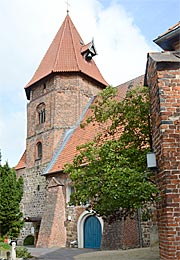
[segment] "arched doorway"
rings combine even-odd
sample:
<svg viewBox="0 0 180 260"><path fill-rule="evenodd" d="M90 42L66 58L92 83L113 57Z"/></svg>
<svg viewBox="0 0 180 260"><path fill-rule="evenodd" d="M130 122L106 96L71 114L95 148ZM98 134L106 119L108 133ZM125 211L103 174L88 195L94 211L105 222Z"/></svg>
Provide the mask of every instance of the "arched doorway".
<svg viewBox="0 0 180 260"><path fill-rule="evenodd" d="M98 248L100 247L103 229L103 222L102 218L95 216L94 216L93 212L88 211L84 211L80 216L78 220L77 226L78 236L78 247L81 248L87 247L88 248ZM94 241L89 244L88 239L92 239L93 233L94 233L94 240L99 241L98 243ZM96 235L93 230L94 230L94 226L98 231Z"/></svg>
<svg viewBox="0 0 180 260"><path fill-rule="evenodd" d="M96 217L92 215L88 217L87 217L84 223L84 248L100 248L102 235L101 225L100 222L97 217Z"/></svg>

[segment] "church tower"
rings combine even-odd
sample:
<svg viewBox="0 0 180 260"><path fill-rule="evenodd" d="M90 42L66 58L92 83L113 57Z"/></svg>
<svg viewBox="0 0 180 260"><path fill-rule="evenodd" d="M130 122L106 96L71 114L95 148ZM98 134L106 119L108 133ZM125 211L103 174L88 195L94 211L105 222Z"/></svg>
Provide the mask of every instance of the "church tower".
<svg viewBox="0 0 180 260"><path fill-rule="evenodd" d="M27 97L30 101L27 110L27 130L27 140L26 159L27 167L30 168L38 164L44 164L50 161L57 146L59 141L66 130L71 128L77 121L91 97L95 95L103 88L107 85L95 64L92 58L96 53L93 41L86 45L84 44L69 15L67 15L62 25L49 48L33 77L25 88Z"/></svg>
<svg viewBox="0 0 180 260"><path fill-rule="evenodd" d="M36 71L32 78L25 87L26 96L28 101L27 110L27 129L26 150L16 167L17 174L23 176L24 180L24 194L22 202L22 209L26 223L26 225L22 233L22 237L26 237L31 232L32 226L35 233L37 233L44 210L46 195L46 191L48 183L43 173L52 162L57 151L70 130L75 126L93 96L97 94L108 85L93 60L93 56L97 54L93 41L85 45L68 14L65 19Z"/></svg>

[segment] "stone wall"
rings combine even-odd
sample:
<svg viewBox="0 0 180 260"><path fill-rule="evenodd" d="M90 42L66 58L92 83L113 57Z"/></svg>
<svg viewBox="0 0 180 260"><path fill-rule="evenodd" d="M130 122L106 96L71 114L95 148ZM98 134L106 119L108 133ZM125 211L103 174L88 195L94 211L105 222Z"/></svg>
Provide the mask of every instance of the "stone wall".
<svg viewBox="0 0 180 260"><path fill-rule="evenodd" d="M151 221L143 221L141 222L142 238L142 246L145 247L149 247L150 245L150 230L152 225Z"/></svg>
<svg viewBox="0 0 180 260"><path fill-rule="evenodd" d="M23 197L21 203L21 209L25 218L28 217L41 217L44 211L44 204L46 196L46 185L47 185L45 177L41 175L45 166L46 165L42 166L38 166L31 169L25 169L23 176L24 184L24 188Z"/></svg>
<svg viewBox="0 0 180 260"><path fill-rule="evenodd" d="M77 226L78 221L79 217L84 210L84 208L82 207L67 206L66 209L66 237L66 246L69 247L71 246L71 242L76 241L78 241Z"/></svg>
<svg viewBox="0 0 180 260"><path fill-rule="evenodd" d="M158 164L158 169L156 173L156 179L160 192L161 200L157 206L157 212L160 249L160 258L163 260L174 259L180 259L180 185L179 187L180 179L180 64L176 62L157 62L150 57L149 56L147 71L147 83L150 89L151 109L152 130L153 138L153 146Z"/></svg>
<svg viewBox="0 0 180 260"><path fill-rule="evenodd" d="M40 165L42 166L38 166L31 168L33 169L28 169L24 168L17 171L17 176L21 176L23 177L24 185L23 197L21 201L20 207L21 213L22 211L24 219L35 217L41 219L42 215L43 215L44 211L46 196L46 191L47 183L46 179L42 174L43 171L46 166L47 165ZM40 221L39 223L32 223L31 221L27 220L26 221L22 230L19 237L19 241L24 239L30 234L32 234L32 228L37 229L37 225L40 225Z"/></svg>

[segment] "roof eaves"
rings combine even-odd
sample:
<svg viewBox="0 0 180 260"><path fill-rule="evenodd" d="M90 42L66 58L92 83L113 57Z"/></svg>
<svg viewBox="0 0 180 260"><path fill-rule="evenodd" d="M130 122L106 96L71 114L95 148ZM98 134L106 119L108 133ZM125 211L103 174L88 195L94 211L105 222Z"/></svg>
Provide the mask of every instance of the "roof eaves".
<svg viewBox="0 0 180 260"><path fill-rule="evenodd" d="M178 23L171 27L165 32L158 36L154 41L159 38L160 39L162 37L167 35L168 34L172 33L178 29L179 27L180 29L180 20Z"/></svg>
<svg viewBox="0 0 180 260"><path fill-rule="evenodd" d="M163 49L167 51L170 50L168 51L173 51L174 49L173 43L174 41L178 41L179 40L180 42L180 22L174 26L164 33L160 35L155 39L152 41L161 47Z"/></svg>
<svg viewBox="0 0 180 260"><path fill-rule="evenodd" d="M154 61L159 63L160 62L175 62L179 63L180 62L180 58L177 54L177 52L155 52L153 53L149 53L149 57L151 57Z"/></svg>
<svg viewBox="0 0 180 260"><path fill-rule="evenodd" d="M97 79L98 78L95 78L92 76L86 73L81 70L79 72L81 73L90 79L94 82L98 83L99 84L104 88L105 88L109 85L105 80L105 78L103 83L102 81Z"/></svg>

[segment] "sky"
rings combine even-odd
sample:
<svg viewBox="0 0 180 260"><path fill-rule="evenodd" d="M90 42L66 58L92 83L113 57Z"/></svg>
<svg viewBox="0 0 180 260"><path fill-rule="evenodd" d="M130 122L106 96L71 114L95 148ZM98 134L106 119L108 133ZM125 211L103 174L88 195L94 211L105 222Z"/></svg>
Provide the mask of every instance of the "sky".
<svg viewBox="0 0 180 260"><path fill-rule="evenodd" d="M27 102L24 87L29 82L67 14L67 1L63 0L0 0L0 74L0 148L2 156L2 165L7 161L11 167L15 166L18 162L25 149L26 137L26 110ZM153 40L179 21L180 17L180 0L76 0L69 0L69 14L75 26L85 43L90 42L93 37L98 54L94 59L103 76L110 85L115 86L132 79L145 73L147 53L161 51L161 49L153 43Z"/></svg>

